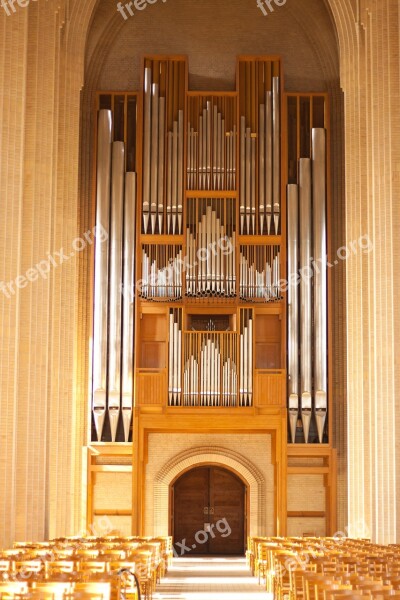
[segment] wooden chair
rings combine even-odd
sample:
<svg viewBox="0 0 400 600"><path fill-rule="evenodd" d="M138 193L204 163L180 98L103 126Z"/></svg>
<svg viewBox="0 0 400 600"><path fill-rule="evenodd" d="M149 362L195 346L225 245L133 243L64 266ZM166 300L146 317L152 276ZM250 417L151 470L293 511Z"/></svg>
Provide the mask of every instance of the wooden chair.
<svg viewBox="0 0 400 600"><path fill-rule="evenodd" d="M123 597L127 599L127 595L134 600L138 597L138 591L135 577L136 565L134 562L122 561L116 561L111 563L110 564L110 572L118 577L118 597L120 597L122 592Z"/></svg>
<svg viewBox="0 0 400 600"><path fill-rule="evenodd" d="M278 598L280 600L287 598L291 600L292 595L291 590L291 585L290 570L298 564L296 560L296 554L293 552L289 552L285 550L279 551L281 550L271 550L273 558L273 568L275 585L273 590L274 598Z"/></svg>
<svg viewBox="0 0 400 600"><path fill-rule="evenodd" d="M100 552L99 549L95 548L80 548L75 551L74 556L77 560L94 560L98 558Z"/></svg>
<svg viewBox="0 0 400 600"><path fill-rule="evenodd" d="M45 578L48 580L52 578L57 577L61 574L66 574L72 576L76 570L76 566L74 560L61 560L57 561L45 561Z"/></svg>
<svg viewBox="0 0 400 600"><path fill-rule="evenodd" d="M305 600L316 600L316 589L315 587L317 583L328 585L337 584L338 582L331 578L320 573L305 572L303 576L303 596Z"/></svg>
<svg viewBox="0 0 400 600"><path fill-rule="evenodd" d="M61 582L47 581L45 582L37 582L32 589L32 591L36 591L48 595L54 599L52 600L63 600L65 595L70 593L73 589L73 584L70 582Z"/></svg>
<svg viewBox="0 0 400 600"><path fill-rule="evenodd" d="M102 560L84 560L78 562L77 569L78 573L80 573L84 576L88 575L95 573L101 573L103 574L109 572L109 562Z"/></svg>
<svg viewBox="0 0 400 600"><path fill-rule="evenodd" d="M349 597L353 597L355 593L356 595L360 594L360 597L364 598L364 600L370 598L370 594L365 594L365 595L360 592L356 592L352 589L340 589L338 590L326 590L324 593L325 600L348 600Z"/></svg>
<svg viewBox="0 0 400 600"><path fill-rule="evenodd" d="M77 582L74 587L73 594L81 592L93 595L101 598L101 600L111 600L111 582Z"/></svg>
<svg viewBox="0 0 400 600"><path fill-rule="evenodd" d="M257 543L255 546L255 554L253 558L253 569L254 575L258 576L259 585L263 579L264 580L268 591L268 587L267 579L269 574L272 570L271 557L270 549L271 550L270 545L263 543Z"/></svg>
<svg viewBox="0 0 400 600"><path fill-rule="evenodd" d="M289 572L290 582L291 597L295 600L305 600L303 580L307 575L308 573L313 572L315 573L315 566L309 563L307 566L308 571L300 568L291 568Z"/></svg>
<svg viewBox="0 0 400 600"><path fill-rule="evenodd" d="M11 573L13 570L13 561L10 559L0 559L0 577L2 573Z"/></svg>
<svg viewBox="0 0 400 600"><path fill-rule="evenodd" d="M353 591L352 586L348 585L344 585L337 582L330 583L326 583L321 581L316 581L314 585L314 594L315 600L325 600L325 593L331 591L342 591L346 590L349 591Z"/></svg>
<svg viewBox="0 0 400 600"><path fill-rule="evenodd" d="M74 589L68 594L64 596L64 600L105 600L102 594L97 592L83 591Z"/></svg>
<svg viewBox="0 0 400 600"><path fill-rule="evenodd" d="M14 571L15 575L19 580L24 581L32 581L39 580L44 578L44 563L40 560L32 559L34 560L28 560L18 561L20 560L14 562Z"/></svg>
<svg viewBox="0 0 400 600"><path fill-rule="evenodd" d="M140 583L141 592L146 600L150 600L152 598L152 594L155 583L155 579L153 569L154 569L152 553L148 551L137 550L136 552L131 554L130 560L135 562L135 572Z"/></svg>
<svg viewBox="0 0 400 600"><path fill-rule="evenodd" d="M3 600L14 600L15 596L19 596L28 592L28 586L26 582L18 582L12 581L14 582L0 582L0 598Z"/></svg>

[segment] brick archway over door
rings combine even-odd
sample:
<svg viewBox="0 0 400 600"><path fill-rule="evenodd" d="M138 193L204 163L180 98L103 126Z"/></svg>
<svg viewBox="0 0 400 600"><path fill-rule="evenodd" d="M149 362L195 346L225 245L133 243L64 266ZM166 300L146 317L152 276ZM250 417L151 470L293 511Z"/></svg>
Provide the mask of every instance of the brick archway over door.
<svg viewBox="0 0 400 600"><path fill-rule="evenodd" d="M249 488L249 535L266 531L267 513L266 490L267 486L265 477L255 465L241 454L227 448L214 446L215 447L199 447L191 448L179 453L165 464L157 474L154 484L154 502L153 506L154 516L154 534L159 535L167 535L169 531L169 521L170 517L169 496L170 485L180 475L192 467L208 464L218 465L230 469L240 475ZM146 503L146 511L150 508Z"/></svg>

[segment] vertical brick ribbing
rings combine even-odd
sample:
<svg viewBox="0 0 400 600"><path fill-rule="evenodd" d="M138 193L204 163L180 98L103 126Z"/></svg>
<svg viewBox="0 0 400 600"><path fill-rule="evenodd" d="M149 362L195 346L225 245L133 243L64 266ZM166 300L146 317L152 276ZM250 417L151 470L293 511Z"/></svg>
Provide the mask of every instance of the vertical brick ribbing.
<svg viewBox="0 0 400 600"><path fill-rule="evenodd" d="M395 541L398 525L397 511L399 506L398 483L396 476L396 410L398 403L395 393L399 382L399 372L395 367L394 345L398 331L399 311L396 295L399 278L396 267L399 239L396 222L399 186L393 175L399 163L400 140L395 133L398 123L396 112L399 90L399 8L396 0L386 0L379 2L359 2L359 14L346 13L349 3L332 3L341 43L341 78L345 96L346 166L346 240L356 240L367 233L374 245L370 253L360 252L346 263L348 418L348 493L350 534L362 533L363 522L374 539L382 543Z"/></svg>

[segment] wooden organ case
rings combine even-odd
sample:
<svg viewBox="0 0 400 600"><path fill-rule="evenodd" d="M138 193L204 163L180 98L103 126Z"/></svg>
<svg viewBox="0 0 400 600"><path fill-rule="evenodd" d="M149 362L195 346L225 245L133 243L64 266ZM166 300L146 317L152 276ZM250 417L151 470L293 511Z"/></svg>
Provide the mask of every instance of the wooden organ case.
<svg viewBox="0 0 400 600"><path fill-rule="evenodd" d="M97 122L95 203L96 225L109 235L97 238L94 254L94 294L91 411L91 447L102 453L118 454L117 446L133 449L133 532L143 534L147 440L148 432L271 432L274 446L276 534L291 533L290 524L322 518L326 535L335 531L335 452L331 443L332 391L330 385L329 273L327 266L330 201L329 109L326 94L285 94L282 61L277 56L238 57L235 92L196 92L188 90L188 62L185 56L146 56L143 60L141 93L98 93L96 110ZM308 510L297 506L291 489L301 476L321 476L325 491L324 510ZM89 502L88 519L93 520L93 503Z"/></svg>

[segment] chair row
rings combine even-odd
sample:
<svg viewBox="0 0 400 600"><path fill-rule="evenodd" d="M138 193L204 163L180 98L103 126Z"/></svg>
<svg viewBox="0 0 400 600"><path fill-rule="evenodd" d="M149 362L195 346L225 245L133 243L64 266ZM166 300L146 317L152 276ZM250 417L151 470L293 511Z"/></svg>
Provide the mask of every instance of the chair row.
<svg viewBox="0 0 400 600"><path fill-rule="evenodd" d="M118 597L122 575L126 574L128 580L136 578L142 594L146 600L150 598L157 582L163 577L171 561L172 555L172 537L147 538L59 538L50 542L33 543L29 542L16 542L14 548L0 553L0 581L2 585L11 585L8 594L12 591L12 584L29 586L22 592L26 595L39 594L37 587L60 583L57 599L46 598L42 600L57 600L61 595L82 594L88 592L74 587L89 584L110 584L112 593L111 600ZM68 551L64 556L60 559L61 551ZM43 588L39 591L43 595ZM110 600L106 597L102 600Z"/></svg>
<svg viewBox="0 0 400 600"><path fill-rule="evenodd" d="M248 540L246 558L253 573L278 600L326 600L336 597L359 595L377 598L389 596L394 600L400 589L400 549L392 546L379 546L366 540L357 540L330 538L267 538L253 537Z"/></svg>

